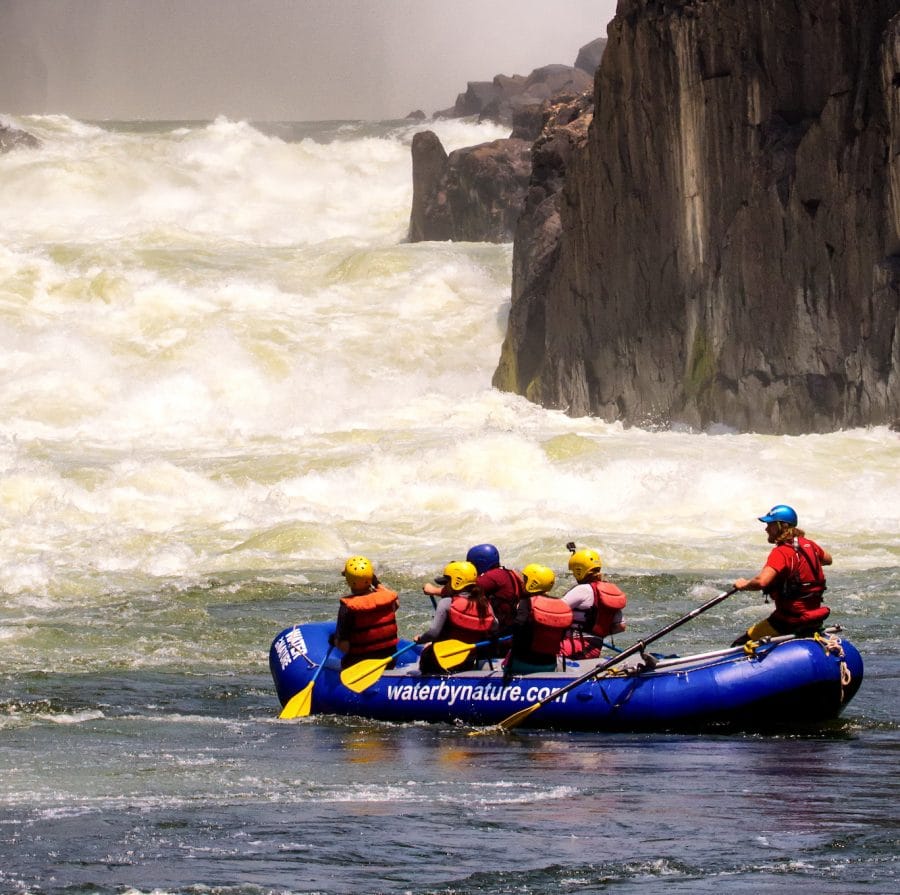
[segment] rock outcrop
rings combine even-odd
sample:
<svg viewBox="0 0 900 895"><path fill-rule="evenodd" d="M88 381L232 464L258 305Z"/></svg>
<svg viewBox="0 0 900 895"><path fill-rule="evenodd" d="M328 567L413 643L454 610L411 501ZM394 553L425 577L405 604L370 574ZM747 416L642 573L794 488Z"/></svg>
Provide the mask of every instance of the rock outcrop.
<svg viewBox="0 0 900 895"><path fill-rule="evenodd" d="M575 68L580 69L586 73L593 79L595 73L600 64L607 42L607 38L599 38L580 48L575 61Z"/></svg>
<svg viewBox="0 0 900 895"><path fill-rule="evenodd" d="M0 124L0 153L5 153L17 148L29 148L33 149L40 148L41 142L38 138L27 132L6 125Z"/></svg>
<svg viewBox="0 0 900 895"><path fill-rule="evenodd" d="M507 242L512 240L528 188L531 171L531 142L510 138L456 150L448 156L436 135L429 130L414 135L412 146L413 178L413 197L408 241L436 240Z"/></svg>
<svg viewBox="0 0 900 895"><path fill-rule="evenodd" d="M607 41L601 38L581 48L575 66L549 65L535 70L527 77L498 75L491 83L470 82L467 94L461 94L454 108L438 114L455 117L476 115L512 124L511 137L447 153L432 130L415 134L412 144L413 198L408 237L410 241L438 240L511 242L527 200L534 206L538 193L543 201L552 182L554 192L563 186L559 159L549 162L552 152L544 151L543 160L537 159L536 181L532 183L532 144L543 133L549 122L568 122L592 107L591 78L586 72L595 70ZM573 102L579 111L559 111ZM548 176L547 163L554 169L554 176Z"/></svg>
<svg viewBox="0 0 900 895"><path fill-rule="evenodd" d="M900 17L897 0L821 0L814 4L786 4L778 0L620 0L595 84L593 121L585 137L570 133L564 190L529 204L516 237L511 318L494 384L568 413L661 427L682 423L701 430L719 425L758 432L797 433L887 423L900 417Z"/></svg>
<svg viewBox="0 0 900 895"><path fill-rule="evenodd" d="M529 76L497 74L491 82L469 82L464 93L459 94L453 107L436 112L434 117L443 118L476 117L480 120L490 120L502 124L512 125L517 114L531 110L532 114L548 101L557 101L560 97L579 95L592 89L594 73L602 57L607 39L599 38L580 49L574 66L558 64L547 65L533 70Z"/></svg>

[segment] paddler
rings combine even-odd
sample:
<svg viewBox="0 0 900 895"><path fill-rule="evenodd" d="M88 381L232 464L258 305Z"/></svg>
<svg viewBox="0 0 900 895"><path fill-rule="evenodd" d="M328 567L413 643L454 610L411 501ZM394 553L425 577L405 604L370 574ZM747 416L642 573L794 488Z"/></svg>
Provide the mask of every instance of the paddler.
<svg viewBox="0 0 900 895"><path fill-rule="evenodd" d="M473 644L491 637L497 630L497 621L488 598L484 592L477 584L478 573L475 565L467 561L457 561L447 564L442 575L433 579L439 588L438 593L444 594L436 604L432 623L428 630L415 638L416 643L432 643L437 641L454 639ZM437 661L432 648L426 647L420 658L420 670L422 674L448 674ZM465 662L454 668L454 671L465 671L477 667L478 658L474 649Z"/></svg>
<svg viewBox="0 0 900 895"><path fill-rule="evenodd" d="M482 543L470 547L466 556L466 561L474 565L478 574L476 583L487 596L498 622L498 631L501 635L510 630L514 622L518 603L524 592L521 572L502 566L498 549L494 544ZM448 596L449 592L446 587L439 587L429 582L423 585L423 592L430 596Z"/></svg>
<svg viewBox="0 0 900 895"><path fill-rule="evenodd" d="M563 654L571 658L597 658L600 654L604 638L626 630L623 611L627 601L625 593L616 585L605 579L602 569L602 561L598 551L591 549L576 549L574 544L570 544L569 570L577 582L561 599L573 610L573 626L563 644Z"/></svg>
<svg viewBox="0 0 900 895"><path fill-rule="evenodd" d="M798 527L798 515L792 507L781 504L771 508L768 513L757 518L766 525L767 542L774 545L761 571L751 579L740 578L734 581L733 587L738 590L760 590L775 603L775 610L765 619L753 625L731 645L738 646L752 640L787 634L808 635L818 630L830 613L830 608L822 604L826 583L823 567L832 564L832 556L819 545L805 536L805 532Z"/></svg>
<svg viewBox="0 0 900 895"><path fill-rule="evenodd" d="M399 604L397 593L385 587L378 581L371 563L365 556L355 555L346 560L342 573L350 590L349 594L341 597L335 632L329 641L344 653L341 664L344 669L364 659L375 659L389 657L395 652L398 642L396 612Z"/></svg>
<svg viewBox="0 0 900 895"><path fill-rule="evenodd" d="M562 600L548 595L555 583L555 573L545 565L531 563L523 568L524 593L518 605L513 634L512 644L505 668L505 678L517 674L547 673L555 671L562 641L572 622L573 615L570 607Z"/></svg>

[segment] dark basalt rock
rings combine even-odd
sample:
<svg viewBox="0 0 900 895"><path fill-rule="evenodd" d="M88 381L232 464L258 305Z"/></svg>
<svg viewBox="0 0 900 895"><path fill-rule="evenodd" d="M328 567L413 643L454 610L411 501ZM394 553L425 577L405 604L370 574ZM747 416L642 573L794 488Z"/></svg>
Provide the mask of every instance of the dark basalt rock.
<svg viewBox="0 0 900 895"><path fill-rule="evenodd" d="M592 78L600 64L607 42L607 38L599 38L580 48L575 61L575 67L587 73Z"/></svg>
<svg viewBox="0 0 900 895"><path fill-rule="evenodd" d="M562 95L576 95L592 89L593 78L580 68L564 65L549 65L534 70L528 77L498 75L490 82L469 82L466 92L459 95L453 107L435 113L435 117L442 118L477 117L480 121L487 120L511 125L517 112L523 109L533 108Z"/></svg>
<svg viewBox="0 0 900 895"><path fill-rule="evenodd" d="M516 352L504 350L494 379L496 384L511 381L526 383L525 395L534 399L527 386L533 379L542 361L546 333L544 297L550 286L559 258L559 248L562 231L560 208L567 167L586 143L588 130L593 117L593 98L587 94L545 109L540 134L532 146L532 173L525 205L517 226L514 249L512 283L512 305L517 313L510 316L506 341L517 346Z"/></svg>
<svg viewBox="0 0 900 895"><path fill-rule="evenodd" d="M30 133L8 126L0 124L0 153L5 153L17 148L36 149L41 147L41 141Z"/></svg>
<svg viewBox="0 0 900 895"><path fill-rule="evenodd" d="M566 125L592 107L591 78L583 69L560 65L549 65L536 69L527 77L498 75L492 82L471 82L466 93L459 96L455 108L436 114L444 117L474 116L512 123L511 138L456 151L448 157L435 134L429 131L414 135L412 147L413 175L413 199L408 240L447 240L506 242L513 239L523 208L538 194L562 188L562 168L553 163L554 177L538 171L538 182L531 182L531 144L538 139L552 120L554 126ZM602 53L605 39L583 47L579 55L588 59ZM542 150L545 160L549 150Z"/></svg>
<svg viewBox="0 0 900 895"><path fill-rule="evenodd" d="M413 197L408 238L410 242L429 241L445 241L451 239L452 223L446 190L448 170L448 156L437 135L430 131L415 133L412 141Z"/></svg>
<svg viewBox="0 0 900 895"><path fill-rule="evenodd" d="M413 198L409 234L409 241L439 240L507 242L512 240L518 218L525 201L531 168L530 143L522 140L506 139L454 151L448 156L436 135L429 130L414 135L412 147L413 171Z"/></svg>
<svg viewBox="0 0 900 895"><path fill-rule="evenodd" d="M584 140L569 145L562 192L551 193L556 174L531 181L538 194L523 217L516 237L510 326L493 383L547 406L639 425L713 427L776 433L822 432L850 426L890 424L900 417L900 22L897 0L821 0L812 6L768 0L747 4L723 0L620 0L595 83L593 122Z"/></svg>

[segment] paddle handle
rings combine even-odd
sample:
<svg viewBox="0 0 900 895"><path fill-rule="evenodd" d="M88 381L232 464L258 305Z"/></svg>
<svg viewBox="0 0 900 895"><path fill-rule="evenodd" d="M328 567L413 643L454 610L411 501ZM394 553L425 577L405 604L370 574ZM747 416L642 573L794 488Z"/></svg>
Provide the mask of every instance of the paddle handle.
<svg viewBox="0 0 900 895"><path fill-rule="evenodd" d="M410 643L396 651L391 657L391 659L395 659L406 652L418 645L415 640Z"/></svg>
<svg viewBox="0 0 900 895"><path fill-rule="evenodd" d="M324 667L334 648L333 644L328 646L328 650L316 669L310 682L310 684L314 684Z"/></svg>
<svg viewBox="0 0 900 895"><path fill-rule="evenodd" d="M737 588L733 588L727 592L720 594L673 622L640 641L632 645L605 662L597 666L573 681L534 703L532 710L558 698L586 681L598 676L607 670L630 656L644 651L647 645L657 640L701 614L724 600L736 592Z"/></svg>

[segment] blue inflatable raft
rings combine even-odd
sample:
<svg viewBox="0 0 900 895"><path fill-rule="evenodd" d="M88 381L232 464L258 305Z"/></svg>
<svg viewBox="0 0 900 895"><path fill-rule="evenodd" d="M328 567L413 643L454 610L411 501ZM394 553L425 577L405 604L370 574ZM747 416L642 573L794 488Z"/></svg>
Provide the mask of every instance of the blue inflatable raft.
<svg viewBox="0 0 900 895"><path fill-rule="evenodd" d="M612 668L569 689L554 700L548 697L600 664L600 660L567 661L565 670L504 679L498 660L492 667L444 676L422 676L417 668L419 646L412 647L397 658L397 667L386 671L363 692L355 692L340 683L340 652L327 649L334 622L298 625L284 630L275 638L270 651L270 667L282 707L316 680L311 691L311 714L349 715L392 722L421 721L491 726L539 701L546 700L521 726L565 730L610 731L684 730L723 726L743 728L822 721L837 717L858 690L863 678L863 661L857 649L834 628L817 638L784 637L762 642L750 651L737 647L697 655L634 663L622 669ZM410 644L403 640L398 649Z"/></svg>

